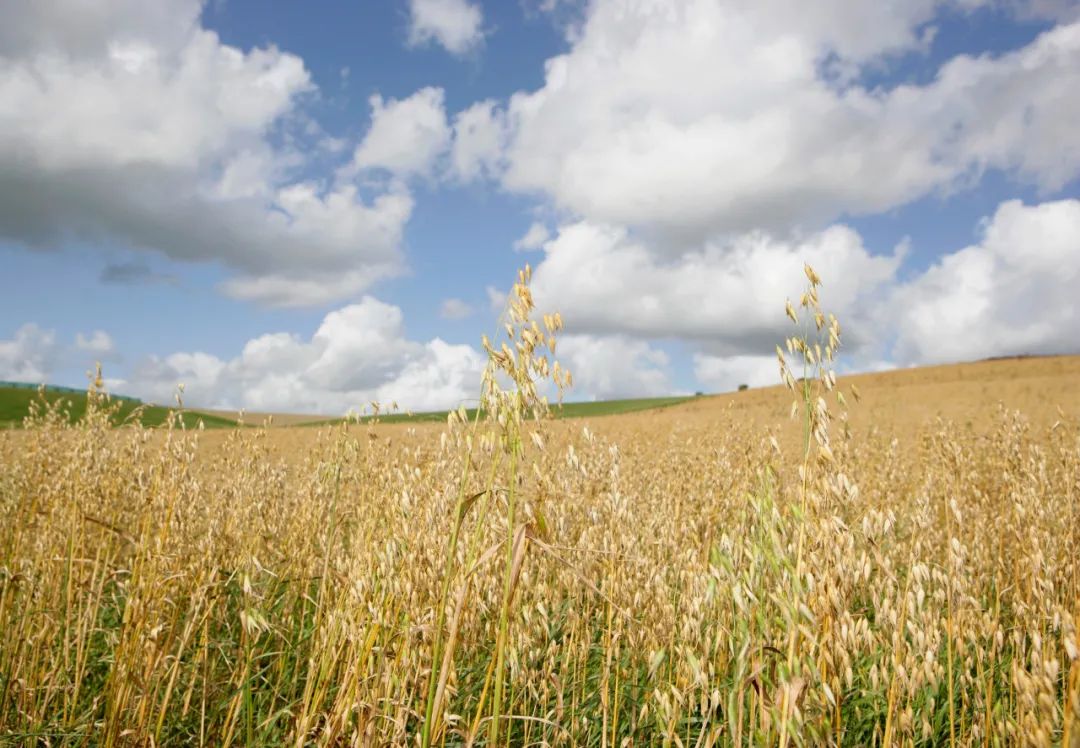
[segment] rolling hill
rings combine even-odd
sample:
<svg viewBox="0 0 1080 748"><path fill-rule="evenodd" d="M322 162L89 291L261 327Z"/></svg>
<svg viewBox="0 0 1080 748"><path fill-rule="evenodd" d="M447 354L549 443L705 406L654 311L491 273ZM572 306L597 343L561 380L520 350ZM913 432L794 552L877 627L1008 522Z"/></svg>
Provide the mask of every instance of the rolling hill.
<svg viewBox="0 0 1080 748"><path fill-rule="evenodd" d="M87 407L87 394L70 388L48 387L40 390L31 386L14 383L2 383L0 387L0 428L19 428L30 413L33 403L57 404L66 411L70 420L75 421L83 417ZM111 405L115 410L111 419L118 425L137 421L147 427L160 426L166 422L171 410L160 406L145 404L135 398L117 397L111 399ZM181 414L186 427L195 427L201 421L207 428L235 427L236 421L219 415L187 410Z"/></svg>

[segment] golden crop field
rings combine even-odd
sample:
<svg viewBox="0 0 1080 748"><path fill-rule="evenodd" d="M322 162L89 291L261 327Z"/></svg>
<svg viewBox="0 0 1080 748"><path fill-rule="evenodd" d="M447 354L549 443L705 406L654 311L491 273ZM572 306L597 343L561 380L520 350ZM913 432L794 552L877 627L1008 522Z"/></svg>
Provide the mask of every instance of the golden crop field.
<svg viewBox="0 0 1080 748"><path fill-rule="evenodd" d="M0 432L0 740L19 745L419 745L423 746L1080 745L1080 356L1007 360L834 379L830 363L841 329L819 309L813 272L806 297L795 307L787 386L703 398L659 411L582 420L533 420L543 379L566 383L549 345L561 320L533 324L525 275L512 296L508 347L491 344L483 389L486 418L440 425L354 424L321 429L275 427L224 432L111 428L101 410L74 425L45 413L26 429Z"/></svg>

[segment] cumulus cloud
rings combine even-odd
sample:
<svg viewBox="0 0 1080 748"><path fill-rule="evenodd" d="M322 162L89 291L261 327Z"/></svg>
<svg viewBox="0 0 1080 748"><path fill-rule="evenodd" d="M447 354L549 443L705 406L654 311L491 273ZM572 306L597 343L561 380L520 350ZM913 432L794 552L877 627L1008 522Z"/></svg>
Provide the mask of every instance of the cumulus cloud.
<svg viewBox="0 0 1080 748"><path fill-rule="evenodd" d="M792 241L754 232L724 244L710 244L675 259L662 259L623 230L581 222L565 226L544 246L545 257L533 273L533 292L541 310L560 309L568 327L558 346L558 357L575 375L574 399L646 396L672 392L672 363L654 340L676 337L691 342L694 377L702 389L727 392L742 384L765 386L779 382L773 348L792 329L783 312L782 299L797 297L804 283L802 262L810 262L826 280L822 291L826 308L837 313L844 327L844 370L880 369L891 364L926 363L1025 353L1075 352L1080 311L1074 290L1080 283L1080 199L1028 205L1008 200L984 221L978 243L946 254L924 271L900 281L901 246L886 254L872 254L855 231L839 224ZM251 339L237 356L228 360L196 352L147 359L135 371L125 389L157 401L169 401L177 383L185 382L188 404L339 413L376 399L416 410L442 409L475 397L484 358L471 346L408 339L399 308L365 296L359 303L328 313L310 339L282 332ZM48 370L52 336L31 325L0 345L0 372L25 359L23 379ZM493 302L505 299L494 287L488 289Z"/></svg>
<svg viewBox="0 0 1080 748"><path fill-rule="evenodd" d="M41 0L8 0L4 8L5 22L0 28L0 56L21 56L41 52L83 58L99 56L107 52L118 37L121 42L139 40L151 41L157 46L171 51L183 46L188 34L197 23L204 0L172 0L168 2L145 2L141 0L109 0L105 2L48 2Z"/></svg>
<svg viewBox="0 0 1080 748"><path fill-rule="evenodd" d="M693 355L693 369L696 381L710 392L726 392L735 390L743 384L753 387L767 386L780 384L779 365L775 355L748 355L718 356L699 353Z"/></svg>
<svg viewBox="0 0 1080 748"><path fill-rule="evenodd" d="M270 333L249 340L236 357L225 359L202 352L180 352L143 359L124 382L124 391L152 402L171 404L181 384L184 404L191 407L243 408L254 411L318 413L332 415L361 410L373 401L386 406L396 401L400 408L418 412L447 409L476 402L486 358L471 345L451 344L437 338L424 342L411 340L404 334L401 309L366 296L360 302L329 313L309 340L290 333ZM567 396L575 400L652 396L672 392L669 356L647 342L627 336L565 335L558 342L558 359L573 373L575 382Z"/></svg>
<svg viewBox="0 0 1080 748"><path fill-rule="evenodd" d="M56 340L55 331L43 329L34 323L27 323L16 330L12 338L5 340L0 339L0 379L35 384L46 383L56 364L60 353L60 348Z"/></svg>
<svg viewBox="0 0 1080 748"><path fill-rule="evenodd" d="M514 242L513 248L517 251L526 251L540 249L551 238L550 233L546 226L539 222L533 222L524 235Z"/></svg>
<svg viewBox="0 0 1080 748"><path fill-rule="evenodd" d="M555 14L566 8L572 8L576 6L584 5L584 0L523 0L522 5L529 14Z"/></svg>
<svg viewBox="0 0 1080 748"><path fill-rule="evenodd" d="M116 352L115 344L111 336L106 332L102 330L96 330L89 334L77 333L75 340L75 346L78 351L100 357L112 357Z"/></svg>
<svg viewBox="0 0 1080 748"><path fill-rule="evenodd" d="M863 73L887 71L901 56L925 53L937 14L978 12L982 1L883 3L714 2L691 0L673 3L597 0L568 35L569 51L547 61L543 86L516 94L489 116L502 124L503 153L488 158L503 188L540 197L572 220L548 238L538 226L515 246L542 246L546 254L534 272L534 293L543 308L561 310L569 333L648 340L673 338L691 341L697 381L711 390L775 382L772 346L789 333L781 302L800 293L802 262L811 262L826 279L828 306L844 320L847 351L859 367L894 361L951 360L1011 352L1062 350L1075 313L1067 282L1059 286L1001 248L1005 225L1014 225L1013 246L1036 244L1069 268L1058 275L1072 280L1080 254L1047 237L1048 223L1067 224L1064 207L1020 220L1017 206L1002 205L979 246L960 250L901 288L904 246L867 248L857 232L840 222L845 216L878 213L933 195L976 186L985 170L1000 170L1047 193L1060 189L1080 174L1080 134L1068 125L1080 115L1070 90L1080 87L1080 26L1054 3L1011 3L1008 8L1022 16L1058 19L1062 22L1013 52L948 58L927 83L865 86ZM1057 303L1053 322L1046 303L1034 303L1040 290ZM978 335L974 319L1003 333ZM1007 272L1021 281L1005 289Z"/></svg>
<svg viewBox="0 0 1080 748"><path fill-rule="evenodd" d="M534 293L543 309L562 311L569 333L608 339L683 339L695 346L694 373L711 390L775 382L772 346L789 332L781 301L802 291L802 262L812 263L827 280L827 304L844 320L847 353L856 368L1019 352L1064 350L1076 313L1069 294L1080 256L1065 227L1072 208L1003 204L979 245L955 252L904 286L899 281L905 246L867 248L857 232L840 222L844 216L879 213L926 196L970 188L990 169L1050 194L1080 175L1080 135L1069 123L1080 118L1080 102L1068 92L1080 87L1080 24L1056 2L1016 2L995 8L1060 22L1025 46L1002 54L960 55L945 61L927 83L865 86L863 74L887 72L902 56L926 53L938 14L979 12L983 0L925 0L897 4L803 3L781 0L754 3L689 0L673 3L597 0L568 34L569 51L546 62L544 85L474 114L486 127L485 169L458 169L471 178L485 174L509 190L538 196L571 220L551 236L536 224L514 246L545 249L534 275ZM1028 254L1053 253L1061 268L1056 278L1003 247L1008 226L1010 247L1039 245ZM1002 334L977 334L977 322Z"/></svg>
<svg viewBox="0 0 1080 748"><path fill-rule="evenodd" d="M287 333L266 334L249 341L237 356L227 360L199 352L182 352L146 359L135 369L126 388L152 401L169 402L178 384L184 384L184 399L190 405L334 414L360 409L373 401L388 404L395 401L403 408L420 411L455 407L465 400L477 397L484 358L470 346L449 344L437 338L423 343L406 338L401 309L365 295L359 302L328 313L310 339Z"/></svg>
<svg viewBox="0 0 1080 748"><path fill-rule="evenodd" d="M410 16L409 45L416 46L436 42L453 55L462 55L477 47L483 40L483 14L479 5L468 0L410 0L409 5Z"/></svg>
<svg viewBox="0 0 1080 748"><path fill-rule="evenodd" d="M147 3L113 0L90 4L63 0L17 1L0 34L0 195L0 237L34 248L50 248L76 242L104 243L157 252L180 261L218 261L236 274L223 288L244 298L280 304L311 303L353 294L403 269L400 245L402 230L412 211L411 197L401 187L367 198L350 185L295 180L309 158L284 142L305 142L311 123L302 116L303 103L314 88L302 59L272 47L243 50L226 45L199 24L200 2L188 0ZM319 293L311 288L332 280L336 282Z"/></svg>
<svg viewBox="0 0 1080 748"><path fill-rule="evenodd" d="M1080 19L1080 5L1074 0L1018 0L1013 5L1018 14L1021 18L1036 19L1047 19L1068 22Z"/></svg>
<svg viewBox="0 0 1080 748"><path fill-rule="evenodd" d="M504 113L493 100L479 101L454 115L451 126L445 108L445 94L442 88L426 87L405 98L385 100L377 94L369 98L372 111L371 127L355 150L351 164L343 173L351 176L362 170L382 170L400 179L437 177L452 183L466 183L482 178L494 178L502 173L508 131Z"/></svg>
<svg viewBox="0 0 1080 748"><path fill-rule="evenodd" d="M717 354L768 353L787 331L783 305L784 298L798 298L805 281L801 268L807 261L829 280L828 303L843 319L864 319L863 312L892 281L904 254L901 247L888 254L871 254L856 231L839 224L798 240L778 239L762 233L745 234L729 242L710 243L676 258L665 258L621 228L579 222L561 227L557 237L545 244L545 256L533 272L533 293L540 310L561 312L569 333L602 334L630 334L640 338L682 338L696 341ZM851 343L868 343L873 331L854 323L847 334Z"/></svg>
<svg viewBox="0 0 1080 748"><path fill-rule="evenodd" d="M572 40L571 51L547 61L544 86L512 96L504 112L509 129L502 185L512 190L541 195L571 214L593 221L658 232L676 248L714 236L760 229L816 228L847 214L871 214L902 205L932 192L959 188L984 169L999 169L1051 191L1080 173L1080 132L1067 124L1080 118L1080 99L1067 93L1080 87L1080 24L1057 26L1020 50L997 56L959 56L945 63L928 84L867 88L858 82L863 71L885 69L896 56L918 50L941 4L928 0L906 3L805 3L783 0L750 3L695 0L673 3L597 0ZM967 1L952 10L961 13L980 3Z"/></svg>
<svg viewBox="0 0 1080 748"><path fill-rule="evenodd" d="M444 108L444 93L441 88L426 87L405 99L385 101L377 94L371 97L372 125L354 155L354 167L359 169L370 168L384 169L398 176L430 175L437 159L448 147L451 135Z"/></svg>
<svg viewBox="0 0 1080 748"><path fill-rule="evenodd" d="M781 305L785 298L797 299L804 283L801 268L808 261L826 281L822 291L827 309L840 317L844 332L843 369L866 370L889 366L971 360L992 356L1079 352L1076 331L1080 322L1080 200L1069 199L1028 205L1016 200L1004 202L983 222L979 243L946 253L928 268L902 281L898 273L907 249L903 244L888 254L872 254L856 231L839 224L792 242L753 232L722 244L709 244L675 259L663 259L623 230L581 222L564 227L545 247L545 257L533 273L533 291L540 309L561 311L570 334L610 341L610 347L573 347L577 369L607 371L608 352L622 346L631 361L629 338L645 346L653 339L674 338L692 342L694 376L703 387L713 391L733 390L739 384L765 386L779 381L773 347L793 331ZM590 350L598 350L596 364L589 361Z"/></svg>
<svg viewBox="0 0 1080 748"><path fill-rule="evenodd" d="M1002 204L974 243L899 281L904 248L867 247L844 217L886 211L930 194L969 188L989 169L1052 194L1080 175L1080 41L1080 22L1069 2L1038 0L998 3L1024 16L1056 19L1060 24L1010 53L955 56L918 84L864 84L906 56L925 53L937 14L974 12L985 0L918 0L902 3L593 0L567 35L568 51L547 61L543 85L500 102L486 99L448 117L443 89L428 87L402 99L371 98L371 127L358 145L323 134L303 111L315 88L302 59L272 47L238 50L200 25L200 0L11 1L0 36L0 238L35 248L102 242L184 261L219 262L229 271L221 289L234 297L279 305L321 304L356 295L403 270L402 237L414 207L410 179L495 180L504 189L537 197L565 223L553 234L539 222L515 243L515 249L543 249L533 288L544 310L561 310L570 333L562 350L585 391L600 396L651 394L670 384L670 361L650 340L673 338L691 341L695 376L709 390L767 383L776 366L769 351L788 331L781 302L802 290L801 263L810 261L826 279L825 301L844 321L846 346L865 362L910 363L1068 349L1077 321L1077 201ZM166 401L179 380L204 404L333 411L395 396L412 408L440 407L473 389L474 349L405 337L400 310L369 298L329 314L311 339L278 333L254 339L233 359L183 352L146 360L131 381ZM483 42L480 6L463 0L412 0L410 43L437 43L460 55ZM57 357L53 334L30 325L0 344L0 369L45 376ZM106 267L102 281L127 284L161 279L138 260ZM460 318L468 305L450 298L443 316ZM506 294L488 286L488 302L500 311ZM333 158L334 179L310 178Z"/></svg>
<svg viewBox="0 0 1080 748"><path fill-rule="evenodd" d="M490 311L497 313L501 313L505 308L508 300L508 296L507 292L503 291L492 285L487 285L485 290L488 300Z"/></svg>
<svg viewBox="0 0 1080 748"><path fill-rule="evenodd" d="M443 301L440 310L440 316L445 319L454 320L461 320L470 317L475 311L469 303L457 298L449 298Z"/></svg>
<svg viewBox="0 0 1080 748"><path fill-rule="evenodd" d="M482 177L495 178L500 174L503 167L503 155L506 147L507 125L504 112L490 99L472 105L455 116L449 173L451 177L466 182Z"/></svg>
<svg viewBox="0 0 1080 748"><path fill-rule="evenodd" d="M671 393L670 362L667 354L643 341L623 335L598 336L592 335L567 335L560 339L557 350L559 361L569 369L574 378L574 389L567 394L573 399L608 399L664 395Z"/></svg>
<svg viewBox="0 0 1080 748"><path fill-rule="evenodd" d="M1038 353L1080 353L1080 292L1080 200L1072 199L1030 205L1014 200L1002 203L984 225L979 243L945 255L923 274L897 289L891 307L899 317L895 359L902 364L972 360L990 356Z"/></svg>

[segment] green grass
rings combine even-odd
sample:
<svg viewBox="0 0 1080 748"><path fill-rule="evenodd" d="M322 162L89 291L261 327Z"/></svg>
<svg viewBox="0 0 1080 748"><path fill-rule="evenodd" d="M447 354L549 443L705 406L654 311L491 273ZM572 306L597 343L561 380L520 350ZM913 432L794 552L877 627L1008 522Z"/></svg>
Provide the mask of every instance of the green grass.
<svg viewBox="0 0 1080 748"><path fill-rule="evenodd" d="M21 426L25 417L30 413L31 403L40 402L42 397L49 403L65 400L70 420L77 421L85 414L87 403L87 394L46 389L42 395L35 389L0 386L0 428L16 428ZM144 405L138 401L127 399L112 400L111 406L116 408L112 421L118 424L135 422L136 418L142 425L150 427L159 426L166 422L170 409L158 406ZM185 411L181 416L186 427L195 427L201 420L207 428L220 427L236 427L236 422L230 419L194 411ZM140 408L142 413L135 414Z"/></svg>
<svg viewBox="0 0 1080 748"><path fill-rule="evenodd" d="M670 407L694 399L689 396L677 396L568 403L552 406L552 413L557 418L597 417ZM30 405L41 397L37 390L20 387L0 386L0 428L18 428L30 411ZM142 408L140 423L145 426L152 427L164 425L170 409L158 406L142 404L137 400L115 399L112 404L116 409L113 419L116 424L130 422L136 409ZM72 422L79 419L85 414L87 398L85 393L47 389L43 396L50 404L62 399L68 403L68 412ZM407 423L446 422L448 411L412 413L394 413L380 415L379 420L384 423ZM236 420L197 411L185 411L182 416L186 427L195 427L201 419L207 428L231 428L237 425ZM300 424L296 427L322 426L340 423L345 420L340 418ZM475 417L475 409L468 409L469 418ZM362 421L369 422L372 418L366 417Z"/></svg>
<svg viewBox="0 0 1080 748"><path fill-rule="evenodd" d="M695 399L693 396L673 396L569 403L551 406L553 416L560 419L565 418L597 417L664 408L680 404ZM437 411L420 413L399 413L380 414L379 421L383 423L408 423L445 422L450 411ZM342 418L297 424L297 427L322 426L341 423L347 420ZM466 409L470 420L476 415L476 409ZM361 422L371 422L372 416L361 417Z"/></svg>
<svg viewBox="0 0 1080 748"><path fill-rule="evenodd" d="M568 403L553 409L557 418L570 418L601 416L621 414L645 410L650 410L668 407L693 400L694 396L643 398L573 403Z"/></svg>

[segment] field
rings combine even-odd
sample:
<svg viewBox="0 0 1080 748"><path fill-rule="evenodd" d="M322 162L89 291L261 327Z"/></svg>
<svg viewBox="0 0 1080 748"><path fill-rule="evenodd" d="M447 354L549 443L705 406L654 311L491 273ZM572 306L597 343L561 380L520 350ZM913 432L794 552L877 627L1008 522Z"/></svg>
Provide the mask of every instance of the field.
<svg viewBox="0 0 1080 748"><path fill-rule="evenodd" d="M658 410L570 420L538 419L537 381L566 382L545 345L560 323L528 324L528 290L520 284L510 310L514 336L505 348L489 346L490 367L482 385L484 417L462 412L441 422L339 423L320 428L173 429L117 428L96 397L80 421L44 414L27 429L0 431L0 739L27 745L577 745L588 746L853 745L1080 745L1080 357L1013 359L834 379L829 362L840 332L817 308L815 284L801 307L784 386L689 400Z"/></svg>

